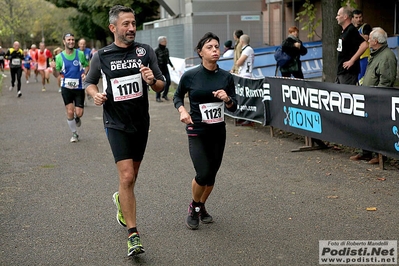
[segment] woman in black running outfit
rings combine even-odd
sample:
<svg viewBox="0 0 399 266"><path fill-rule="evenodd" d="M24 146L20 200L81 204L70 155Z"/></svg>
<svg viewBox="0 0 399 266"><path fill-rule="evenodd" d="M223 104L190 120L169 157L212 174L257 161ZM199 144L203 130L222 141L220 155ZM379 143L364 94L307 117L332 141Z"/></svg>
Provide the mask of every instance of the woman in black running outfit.
<svg viewBox="0 0 399 266"><path fill-rule="evenodd" d="M214 34L210 32L204 35L199 42L196 48L198 55L203 60L199 66L184 73L174 96L174 102L175 108L180 112L180 121L186 124L186 129L188 136L190 155L196 172L196 176L192 181L192 195L193 199L188 209L188 216L185 224L191 229L198 229L200 218L202 223L209 223L213 222L212 216L208 214L205 208L205 203L213 189L216 175L221 164L226 140L226 132L224 118L224 107L233 112L237 109L237 104L235 98L235 87L233 78L230 73L219 68L217 64L220 56L219 38ZM184 95L188 93L190 105L190 112L188 112L184 106Z"/></svg>

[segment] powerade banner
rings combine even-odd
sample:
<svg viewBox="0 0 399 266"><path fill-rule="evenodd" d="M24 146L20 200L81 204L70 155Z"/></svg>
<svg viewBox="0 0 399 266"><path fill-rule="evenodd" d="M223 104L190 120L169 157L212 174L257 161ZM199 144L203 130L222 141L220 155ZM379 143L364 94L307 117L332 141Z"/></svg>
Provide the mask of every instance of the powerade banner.
<svg viewBox="0 0 399 266"><path fill-rule="evenodd" d="M247 107L244 113L239 107L235 113L226 112L226 114L236 118L246 119L266 125L270 125L289 132L364 149L384 154L390 157L399 158L399 90L391 88L358 86L272 77L267 77L261 80L247 79L235 76L237 98L239 106L256 106L256 110L249 111ZM263 117L259 118L260 112L258 105L263 105ZM243 115L249 115L250 119Z"/></svg>

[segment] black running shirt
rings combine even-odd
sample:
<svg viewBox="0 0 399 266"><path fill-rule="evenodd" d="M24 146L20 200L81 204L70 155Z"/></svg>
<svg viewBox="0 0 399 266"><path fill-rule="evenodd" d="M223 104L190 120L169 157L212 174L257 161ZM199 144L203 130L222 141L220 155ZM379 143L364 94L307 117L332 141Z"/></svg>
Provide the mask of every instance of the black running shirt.
<svg viewBox="0 0 399 266"><path fill-rule="evenodd" d="M127 48L118 47L114 43L99 50L94 54L90 64L90 69L84 84L85 88L91 84L98 84L100 77L102 77L103 83L103 87L107 95L107 100L103 106L103 114L104 126L107 128L112 128L129 132L136 132L139 127L149 127L149 119L148 86L143 79L139 70L141 65L148 66L153 72L156 79L163 80L163 76L158 66L156 56L154 50L148 45L135 42Z"/></svg>
<svg viewBox="0 0 399 266"><path fill-rule="evenodd" d="M348 74L348 73L357 75L360 71L360 66L359 59L357 59L353 66L348 69L343 68L343 63L350 60L354 54L358 51L359 47L365 40L360 35L358 31L353 24L348 25L342 32L338 41L338 45L337 49L338 53L338 64L337 75Z"/></svg>
<svg viewBox="0 0 399 266"><path fill-rule="evenodd" d="M224 118L219 116L223 112L220 108L224 109L225 105L222 100L214 97L212 92L222 89L231 97L233 104L228 110L234 112L238 106L235 97L235 85L232 75L228 72L219 68L213 71L207 69L201 64L199 66L189 70L182 75L180 82L174 96L174 104L176 109L183 105L185 94L188 93L190 104L190 108L189 112L194 124L187 125L186 128L187 134L199 134L214 133L219 129L224 130L225 125Z"/></svg>

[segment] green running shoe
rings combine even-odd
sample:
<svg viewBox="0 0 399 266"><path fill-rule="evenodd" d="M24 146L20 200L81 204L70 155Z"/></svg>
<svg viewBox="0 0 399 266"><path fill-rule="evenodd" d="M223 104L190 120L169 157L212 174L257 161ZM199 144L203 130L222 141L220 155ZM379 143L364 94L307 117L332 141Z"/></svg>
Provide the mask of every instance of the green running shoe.
<svg viewBox="0 0 399 266"><path fill-rule="evenodd" d="M121 226L126 227L126 223L121 210L119 199L119 193L117 192L116 191L113 195L113 201L117 208L117 213L116 217L117 221Z"/></svg>
<svg viewBox="0 0 399 266"><path fill-rule="evenodd" d="M128 247L128 256L135 256L139 254L144 253L145 251L141 243L140 237L138 233L133 233L128 239L127 243Z"/></svg>

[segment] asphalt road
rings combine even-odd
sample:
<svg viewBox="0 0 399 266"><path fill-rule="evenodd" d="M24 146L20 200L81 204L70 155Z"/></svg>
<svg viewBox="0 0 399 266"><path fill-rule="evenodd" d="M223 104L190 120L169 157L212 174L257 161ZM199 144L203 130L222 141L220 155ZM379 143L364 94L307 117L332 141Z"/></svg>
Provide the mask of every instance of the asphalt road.
<svg viewBox="0 0 399 266"><path fill-rule="evenodd" d="M22 98L16 98L16 91L8 91L10 80L8 76L4 80L0 98L0 265L319 265L319 240L397 240L399 235L398 219L399 215L398 203L399 177L397 168L389 166L383 171L376 166L348 160L351 154L347 149L339 150L333 149L294 153L290 150L303 145L303 138L274 129L275 137L270 136L268 127L235 127L232 119L227 118L227 139L224 160L218 175L215 188L207 203L207 209L216 221L212 224L202 225L195 231L188 230L184 223L191 198L190 186L194 171L189 155L184 127L171 102L156 103L154 93L150 99L151 127L146 154L140 170L136 191L138 202L138 226L146 253L132 259L127 257L126 230L118 225L115 218L116 211L111 197L118 187L117 171L102 125L102 109L89 102L82 120L79 143L69 143L71 135L66 122L65 109L53 76L46 92L42 92L39 83L22 84ZM367 211L367 207L376 207L376 211Z"/></svg>

